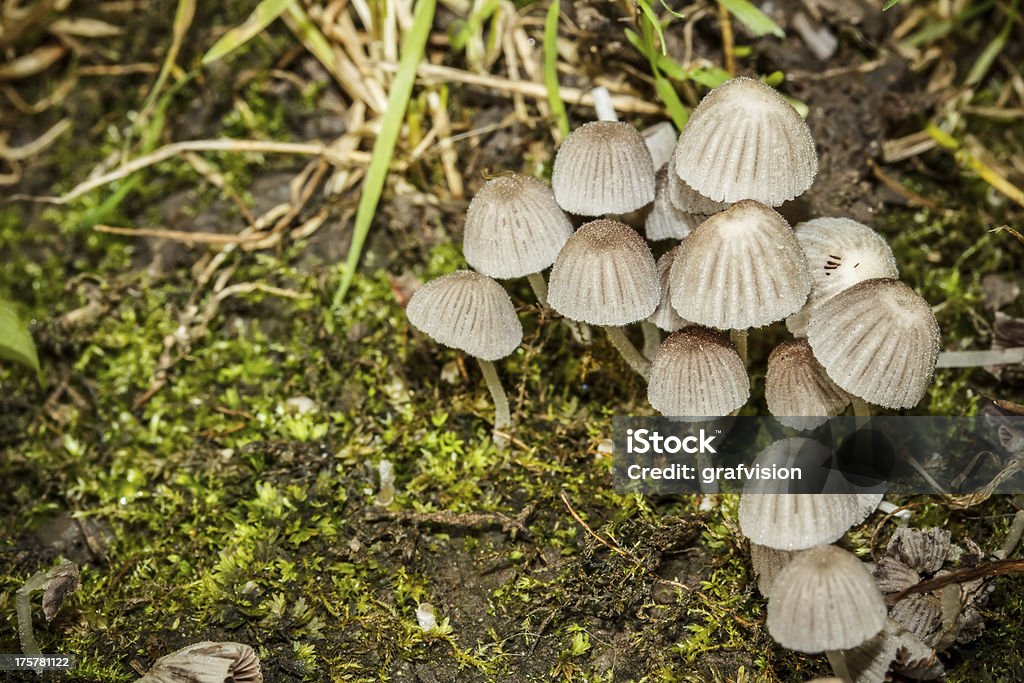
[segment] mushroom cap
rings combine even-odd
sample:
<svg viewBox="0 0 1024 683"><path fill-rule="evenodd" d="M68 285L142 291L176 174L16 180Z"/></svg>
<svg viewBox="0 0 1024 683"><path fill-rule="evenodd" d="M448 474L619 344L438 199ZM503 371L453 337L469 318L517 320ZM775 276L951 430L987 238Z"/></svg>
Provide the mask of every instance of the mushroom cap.
<svg viewBox="0 0 1024 683"><path fill-rule="evenodd" d="M550 275L548 302L551 307L569 319L604 326L626 325L647 318L658 305L660 294L656 264L650 249L644 239L628 226L614 220L600 219L585 224L568 240L557 257Z"/></svg>
<svg viewBox="0 0 1024 683"><path fill-rule="evenodd" d="M805 256L786 220L773 210L754 201L742 201L702 222L682 244L671 270L672 305L683 318L699 324L720 329L739 329L762 327L796 312L806 301L811 285Z"/></svg>
<svg viewBox="0 0 1024 683"><path fill-rule="evenodd" d="M463 270L440 277L425 284L414 293L407 306L406 313L411 324L438 343L461 350L479 359L493 361L509 355L522 341L522 328L511 300L504 288L491 278L473 271Z"/></svg>
<svg viewBox="0 0 1024 683"><path fill-rule="evenodd" d="M755 459L754 465L758 467L800 467L808 479L800 482L765 480L747 480L738 508L741 532L754 543L780 550L802 550L837 540L851 528L862 521L875 509L882 498L881 493L853 493L856 489L840 474L830 470L831 450L816 441L800 437L779 440L765 448ZM798 490L814 491L815 483L811 480L816 473L825 479L816 484L819 492L792 492Z"/></svg>
<svg viewBox="0 0 1024 683"><path fill-rule="evenodd" d="M666 121L661 121L641 131L641 134L650 153L655 171L662 169L672 158L677 140L677 135L673 123Z"/></svg>
<svg viewBox="0 0 1024 683"><path fill-rule="evenodd" d="M553 263L564 243L573 233L572 224L556 202L549 187L535 178L518 174L509 174L493 178L486 183L470 202L467 212L463 244L464 255L471 267L493 278L515 278L542 271Z"/></svg>
<svg viewBox="0 0 1024 683"><path fill-rule="evenodd" d="M751 542L750 547L751 565L757 581L758 590L763 596L767 596L775 579L782 570L788 565L791 560L804 551L790 551L777 549Z"/></svg>
<svg viewBox="0 0 1024 683"><path fill-rule="evenodd" d="M806 653L849 649L861 645L877 635L886 623L886 605L865 565L851 553L834 546L818 546L793 559L776 578L769 596L767 612L767 626L772 637L784 647Z"/></svg>
<svg viewBox="0 0 1024 683"><path fill-rule="evenodd" d="M666 167L667 177L666 189L670 202L679 210L691 214L706 216L721 212L730 206L730 203L714 201L700 194L679 177L675 170L674 160L670 160Z"/></svg>
<svg viewBox="0 0 1024 683"><path fill-rule="evenodd" d="M694 110L680 136L674 156L676 172L694 190L715 201L735 202L744 199L754 199L770 206L777 206L809 189L817 172L817 155L809 128L793 107L772 88L756 80L741 77L730 80L709 92Z"/></svg>
<svg viewBox="0 0 1024 683"><path fill-rule="evenodd" d="M658 306L647 320L663 331L673 332L689 324L681 318L672 306L669 285L669 273L676 254L678 253L679 245L677 245L662 255L657 262L657 267L661 296Z"/></svg>
<svg viewBox="0 0 1024 683"><path fill-rule="evenodd" d="M808 342L831 379L846 392L872 403L893 409L913 407L922 399L931 381L940 348L940 332L930 305L904 283L894 279L872 279L854 285L813 309L808 329Z"/></svg>
<svg viewBox="0 0 1024 683"><path fill-rule="evenodd" d="M812 281L812 288L807 303L801 311L787 319L786 324L792 334L804 337L812 308L854 285L867 279L882 278L897 278L899 274L895 259L886 240L871 228L847 218L823 217L797 224L794 232L807 258Z"/></svg>
<svg viewBox="0 0 1024 683"><path fill-rule="evenodd" d="M765 381L765 396L769 412L783 425L800 430L814 429L824 423L828 417L839 415L849 404L851 399L829 377L814 355L806 339L783 342L769 356Z"/></svg>
<svg viewBox="0 0 1024 683"><path fill-rule="evenodd" d="M609 121L596 121L584 124L575 130L564 140L555 157L552 174L552 186L557 203L567 212L585 216L599 216L609 214L624 214L640 208L654 201L655 183L653 161L641 134L629 124Z"/></svg>
<svg viewBox="0 0 1024 683"><path fill-rule="evenodd" d="M263 678L258 657L249 645L232 642L215 642L205 641L190 645L156 660L146 675L138 679L137 683L179 683L183 681L196 681L202 683L225 681L236 681L240 683L262 683Z"/></svg>
<svg viewBox="0 0 1024 683"><path fill-rule="evenodd" d="M687 236L699 222L695 216L678 210L668 197L666 188L668 176L666 168L661 168L656 175L656 192L654 202L645 222L645 232L648 240L655 241L669 239L681 239Z"/></svg>
<svg viewBox="0 0 1024 683"><path fill-rule="evenodd" d="M685 418L723 417L743 406L749 397L749 379L743 362L726 336L719 332L702 327L690 326L673 333L664 340L655 354L649 374L648 399L652 407L664 415Z"/></svg>

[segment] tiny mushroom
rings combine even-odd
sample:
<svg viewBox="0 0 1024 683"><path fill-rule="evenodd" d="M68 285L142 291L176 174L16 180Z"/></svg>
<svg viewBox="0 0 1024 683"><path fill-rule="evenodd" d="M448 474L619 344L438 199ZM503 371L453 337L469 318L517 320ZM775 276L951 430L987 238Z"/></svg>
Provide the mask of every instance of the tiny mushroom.
<svg viewBox="0 0 1024 683"><path fill-rule="evenodd" d="M584 216L598 216L630 213L654 201L655 191L655 173L651 155L640 133L629 124L609 121L597 121L584 124L572 132L563 142L556 155L552 172L552 187L557 203L567 212Z"/></svg>
<svg viewBox="0 0 1024 683"><path fill-rule="evenodd" d="M776 641L787 648L807 653L850 649L861 645L877 635L885 625L887 612L885 603L864 563L851 553L835 546L826 545L814 548L793 559L776 577L768 598L767 623L769 632Z"/></svg>
<svg viewBox="0 0 1024 683"><path fill-rule="evenodd" d="M730 202L753 199L770 206L777 206L809 189L817 172L817 155L809 128L794 108L774 89L756 80L740 77L726 82L708 93L693 111L679 138L674 157L676 174L693 189L712 200Z"/></svg>
<svg viewBox="0 0 1024 683"><path fill-rule="evenodd" d="M658 349L650 370L648 390L648 399L652 407L663 415L692 420L726 416L743 406L749 397L749 380L743 363L727 336L715 330L689 325L668 336Z"/></svg>
<svg viewBox="0 0 1024 683"><path fill-rule="evenodd" d="M571 222L555 201L552 191L547 185L534 178L518 174L506 174L490 179L473 198L467 211L463 244L465 259L474 269L490 277L500 279L527 277L540 303L545 304L546 286L541 271L551 266L565 242L574 233Z"/></svg>
<svg viewBox="0 0 1024 683"><path fill-rule="evenodd" d="M667 121L661 121L643 130L641 134L648 149L651 154L654 167L656 172L666 166L672 158L677 140L677 135L673 124Z"/></svg>
<svg viewBox="0 0 1024 683"><path fill-rule="evenodd" d="M681 211L670 201L667 192L668 171L663 168L656 173L656 190L655 199L644 225L647 238L652 241L671 239L681 239L687 236L699 222L695 216Z"/></svg>
<svg viewBox="0 0 1024 683"><path fill-rule="evenodd" d="M931 306L908 286L895 279L872 279L856 284L813 309L808 328L808 341L816 357L834 382L851 396L892 409L913 407L922 399L931 381L939 352L940 334ZM855 401L855 408L863 411L862 405Z"/></svg>
<svg viewBox="0 0 1024 683"><path fill-rule="evenodd" d="M850 404L850 398L828 376L824 369L814 357L813 352L805 339L783 342L769 356L765 378L765 396L769 412L783 425L800 430L814 429L824 423L828 417L839 415Z"/></svg>
<svg viewBox="0 0 1024 683"><path fill-rule="evenodd" d="M671 297L669 277L672 264L680 246L678 245L662 255L657 262L657 267L661 296L660 302L655 310L647 320L658 328L668 332L673 332L687 325L686 321L680 317L671 304Z"/></svg>
<svg viewBox="0 0 1024 683"><path fill-rule="evenodd" d="M782 550L758 544L750 541L750 550L751 564L755 575L759 592L765 597L769 594L773 583L778 574L788 565L791 560L804 551L792 551Z"/></svg>
<svg viewBox="0 0 1024 683"><path fill-rule="evenodd" d="M494 426L496 431L502 431L512 425L508 401L492 361L506 357L518 347L522 338L522 327L509 295L500 284L485 275L465 270L440 277L424 285L414 293L407 307L407 317L412 325L439 343L461 350L478 359L486 382L495 403L496 414Z"/></svg>
<svg viewBox="0 0 1024 683"><path fill-rule="evenodd" d="M610 340L630 366L645 378L650 364L627 338L621 326L643 320L653 313L659 302L660 292L656 263L646 242L630 227L614 220L600 219L585 224L567 241L554 264L550 278L549 303L555 310L571 320L605 327Z"/></svg>

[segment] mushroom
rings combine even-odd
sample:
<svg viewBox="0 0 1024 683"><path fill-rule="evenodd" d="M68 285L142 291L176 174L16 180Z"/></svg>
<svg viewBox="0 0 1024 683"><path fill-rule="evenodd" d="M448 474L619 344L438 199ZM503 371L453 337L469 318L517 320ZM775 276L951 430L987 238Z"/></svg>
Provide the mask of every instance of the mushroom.
<svg viewBox="0 0 1024 683"><path fill-rule="evenodd" d="M494 429L500 432L512 425L508 401L492 361L506 357L521 343L522 328L511 299L502 286L491 278L473 271L463 270L440 277L424 285L412 295L406 311L410 324L440 344L461 350L478 359L484 377L495 404Z"/></svg>
<svg viewBox="0 0 1024 683"><path fill-rule="evenodd" d="M746 328L766 326L799 310L805 302L811 286L806 259L789 225L777 212L755 201L744 200L709 218L698 226L681 245L670 273L672 304L682 318L717 329L737 331L736 340L741 357L746 357Z"/></svg>
<svg viewBox="0 0 1024 683"><path fill-rule="evenodd" d="M815 308L810 319L807 339L816 357L834 382L851 396L892 409L913 407L921 400L930 384L939 352L940 332L930 305L906 285L896 279L871 279L848 288ZM853 401L858 413L867 410L862 402Z"/></svg>
<svg viewBox="0 0 1024 683"><path fill-rule="evenodd" d="M661 121L640 132L651 155L655 171L660 170L668 164L674 153L677 137L673 124L667 121Z"/></svg>
<svg viewBox="0 0 1024 683"><path fill-rule="evenodd" d="M760 452L753 464L758 467L799 467L803 475L801 481L749 480L745 483L739 506L740 531L753 543L780 550L792 551L803 550L838 540L851 528L865 519L877 506L882 497L881 493L864 492L855 488L839 473L831 470L832 451L816 441L801 437L778 440Z"/></svg>
<svg viewBox="0 0 1024 683"><path fill-rule="evenodd" d="M807 302L801 310L786 320L787 327L794 336L806 336L806 330L812 308L831 298L842 291L864 280L876 278L898 278L898 269L892 251L883 237L869 227L847 218L823 217L797 224L794 232L807 258L812 281L812 288Z"/></svg>
<svg viewBox="0 0 1024 683"><path fill-rule="evenodd" d="M834 546L818 546L796 557L776 577L768 597L767 626L772 637L784 647L806 653L850 649L861 645L877 635L886 624L886 605L866 566L851 553Z"/></svg>
<svg viewBox="0 0 1024 683"><path fill-rule="evenodd" d="M897 634L900 629L890 618L879 633L862 644L852 648L843 650L830 650L825 653L834 673L847 683L883 683L896 656L899 645Z"/></svg>
<svg viewBox="0 0 1024 683"><path fill-rule="evenodd" d="M765 396L769 412L783 425L800 430L814 429L824 423L828 417L839 415L850 404L850 398L828 376L824 369L814 357L813 352L805 339L781 343L769 356L765 381Z"/></svg>
<svg viewBox="0 0 1024 683"><path fill-rule="evenodd" d="M541 271L551 266L565 242L573 233L572 224L556 202L550 188L535 178L518 174L507 174L490 179L472 200L467 211L463 247L466 260L477 271L493 278L502 279L527 277L540 303L546 305L546 285Z"/></svg>
<svg viewBox="0 0 1024 683"><path fill-rule="evenodd" d="M549 305L568 319L605 327L610 340L626 361L637 373L646 378L650 363L627 338L621 327L644 319L654 312L660 297L656 263L646 242L630 227L614 220L600 219L585 224L567 241L558 256L551 271L549 291Z"/></svg>
<svg viewBox="0 0 1024 683"><path fill-rule="evenodd" d="M809 128L793 107L772 88L756 80L739 77L726 82L709 92L693 111L679 138L674 157L676 174L694 190L715 201L735 202L745 199L753 199L770 206L776 206L803 193L812 183L817 171L817 157Z"/></svg>
<svg viewBox="0 0 1024 683"><path fill-rule="evenodd" d="M758 544L750 541L750 550L751 564L756 579L759 592L765 597L769 594L773 583L778 574L788 565L791 560L804 551L794 551L782 550Z"/></svg>
<svg viewBox="0 0 1024 683"><path fill-rule="evenodd" d="M670 201L678 210L688 214L695 215L708 216L723 211L729 207L731 203L714 201L697 192L683 181L675 171L674 157L668 163L666 169L667 178L666 185L666 191Z"/></svg>
<svg viewBox="0 0 1024 683"><path fill-rule="evenodd" d="M673 332L689 324L675 310L671 304L670 280L669 276L672 264L679 249L678 244L658 259L656 264L661 294L660 302L655 310L647 320L658 328L668 332Z"/></svg>
<svg viewBox="0 0 1024 683"><path fill-rule="evenodd" d="M652 158L640 133L629 124L610 121L596 121L584 124L572 132L564 141L556 154L552 174L552 185L555 198L560 207L570 213L585 216L600 216L610 214L622 214L634 211L652 202L655 195L655 176Z"/></svg>
<svg viewBox="0 0 1024 683"><path fill-rule="evenodd" d="M679 210L670 200L667 193L668 171L664 167L656 173L656 190L654 202L645 222L645 232L648 240L655 241L669 239L681 239L687 236L699 221L695 216Z"/></svg>
<svg viewBox="0 0 1024 683"><path fill-rule="evenodd" d="M234 642L211 642L207 641L193 644L158 659L146 675L138 679L136 683L180 683L184 681L210 682L231 681L238 683L262 683L263 678L258 657L250 646Z"/></svg>
<svg viewBox="0 0 1024 683"><path fill-rule="evenodd" d="M744 364L725 335L715 330L690 325L675 332L667 337L656 353L650 370L648 390L648 399L652 407L663 415L690 420L726 416L743 406L749 397L749 381Z"/></svg>

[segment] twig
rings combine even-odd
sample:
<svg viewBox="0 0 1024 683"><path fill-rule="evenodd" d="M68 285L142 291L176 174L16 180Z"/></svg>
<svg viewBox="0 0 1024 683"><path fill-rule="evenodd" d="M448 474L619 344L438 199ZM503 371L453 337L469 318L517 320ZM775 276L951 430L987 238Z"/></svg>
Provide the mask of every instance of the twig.
<svg viewBox="0 0 1024 683"><path fill-rule="evenodd" d="M431 524L464 528L473 528L483 526L500 526L503 531L509 532L515 530L528 537L531 533L524 523L533 511L533 507L526 507L514 518L498 512L488 513L455 513L447 511L428 512L388 511L372 512L366 515L366 521L371 522L389 520L408 522L416 524Z"/></svg>
<svg viewBox="0 0 1024 683"><path fill-rule="evenodd" d="M1013 228L1007 225L1003 225L993 229L990 232L996 233L1007 232L1020 241L1024 243L1024 236L1019 232Z"/></svg>
<svg viewBox="0 0 1024 683"><path fill-rule="evenodd" d="M998 560L981 565L955 571L920 582L892 595L886 596L886 601L889 605L893 605L909 595L931 592L952 584L960 584L980 579L1002 575L1024 572L1024 559L1016 559L1012 560Z"/></svg>
<svg viewBox="0 0 1024 683"><path fill-rule="evenodd" d="M93 227L97 232L138 237L154 237L182 243L198 243L219 245L230 244L241 244L258 240L266 237L269 233L253 233L245 235L225 234L185 231L159 228L136 228L112 226L102 224L98 224Z"/></svg>

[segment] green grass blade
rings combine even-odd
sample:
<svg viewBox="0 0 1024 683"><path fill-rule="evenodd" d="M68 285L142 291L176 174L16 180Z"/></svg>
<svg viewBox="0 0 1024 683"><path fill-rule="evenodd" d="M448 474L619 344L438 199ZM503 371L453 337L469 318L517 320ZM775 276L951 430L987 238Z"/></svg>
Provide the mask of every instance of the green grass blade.
<svg viewBox="0 0 1024 683"><path fill-rule="evenodd" d="M785 31L759 9L747 0L719 0L720 4L724 6L735 18L758 37L770 34L780 38L785 38Z"/></svg>
<svg viewBox="0 0 1024 683"><path fill-rule="evenodd" d="M973 86L981 82L998 56L1005 48L1017 17L1017 0L1013 0L1010 5L1007 20L1002 30L986 47L972 66L965 80L965 85Z"/></svg>
<svg viewBox="0 0 1024 683"><path fill-rule="evenodd" d="M203 56L201 62L206 65L223 57L239 48L262 31L285 11L296 0L262 0L243 23L224 34Z"/></svg>
<svg viewBox="0 0 1024 683"><path fill-rule="evenodd" d="M35 346L27 326L20 319L11 304L0 298L0 359L13 361L36 371L40 384L43 383L41 370Z"/></svg>
<svg viewBox="0 0 1024 683"><path fill-rule="evenodd" d="M549 6L545 22L543 71L549 106L563 139L569 135L569 124L564 104L559 93L559 81L557 71L557 43L560 0L553 0Z"/></svg>
<svg viewBox="0 0 1024 683"><path fill-rule="evenodd" d="M181 45L192 22L195 14L196 4L195 0L179 0L176 11L172 31L172 38L171 47L166 55L157 78L142 108L139 119L143 121L147 119L150 111L159 96L173 67L176 62Z"/></svg>
<svg viewBox="0 0 1024 683"><path fill-rule="evenodd" d="M340 306L352 282L388 173L389 167L416 77L417 68L423 57L425 46L431 30L436 6L436 0L418 0L414 14L412 28L402 41L399 67L391 86L381 128L374 145L371 158L362 187L362 192L355 219L353 236L341 282L332 300L332 309Z"/></svg>

